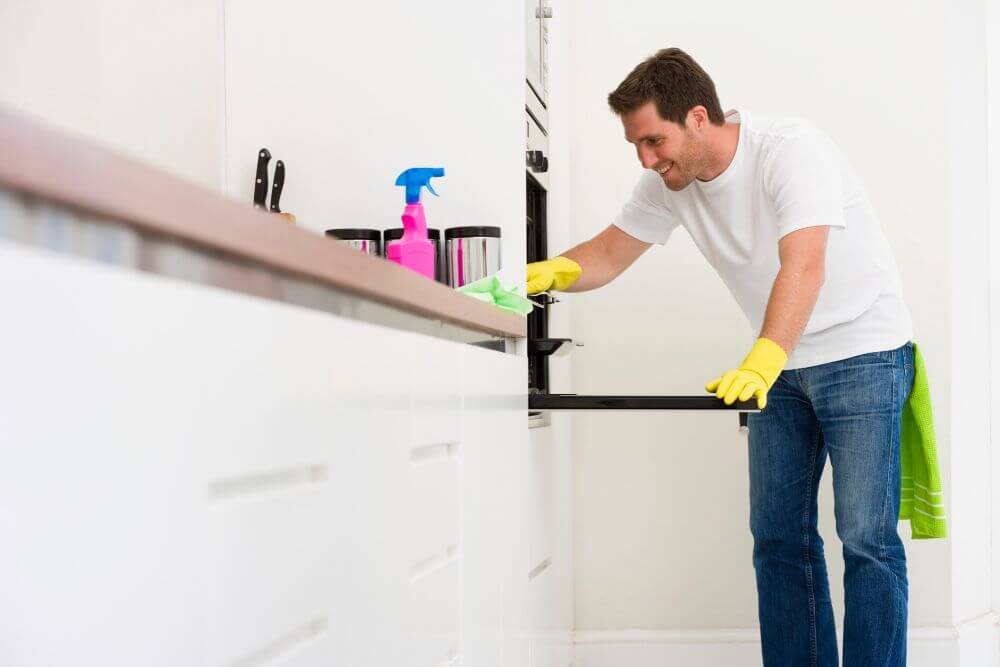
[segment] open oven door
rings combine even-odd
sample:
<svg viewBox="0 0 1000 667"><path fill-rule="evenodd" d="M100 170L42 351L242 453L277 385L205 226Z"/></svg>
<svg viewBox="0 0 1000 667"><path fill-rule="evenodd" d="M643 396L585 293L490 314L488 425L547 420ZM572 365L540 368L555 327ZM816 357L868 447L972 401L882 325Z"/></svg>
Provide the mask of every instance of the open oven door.
<svg viewBox="0 0 1000 667"><path fill-rule="evenodd" d="M646 410L723 411L738 413L740 430L746 433L748 424L748 413L759 412L756 400L740 401L728 405L713 395L686 396L682 395L598 395L556 394L532 391L529 395L529 414L556 411L595 411L599 410L618 411ZM581 342L565 338L529 338L529 355L536 355L540 357L561 356L574 346L582 346Z"/></svg>
<svg viewBox="0 0 1000 667"><path fill-rule="evenodd" d="M727 405L721 400L713 396L626 395L533 394L528 396L530 413L558 411L595 411L599 410L616 411L651 410L718 411L737 412L740 432L748 432L748 413L759 411L755 400L745 401L738 401L731 405Z"/></svg>

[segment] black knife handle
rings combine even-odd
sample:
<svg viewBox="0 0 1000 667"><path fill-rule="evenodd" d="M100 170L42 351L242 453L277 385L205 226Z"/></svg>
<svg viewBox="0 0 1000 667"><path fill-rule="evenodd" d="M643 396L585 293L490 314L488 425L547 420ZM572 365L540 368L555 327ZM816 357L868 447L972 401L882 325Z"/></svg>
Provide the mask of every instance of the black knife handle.
<svg viewBox="0 0 1000 667"><path fill-rule="evenodd" d="M253 202L255 207L266 209L266 205L268 190L268 164L271 158L271 154L266 148L262 148L259 152L258 157Z"/></svg>
<svg viewBox="0 0 1000 667"><path fill-rule="evenodd" d="M278 160L276 164L270 204L270 210L276 213L280 213L280 199L285 179L285 166L282 160Z"/></svg>

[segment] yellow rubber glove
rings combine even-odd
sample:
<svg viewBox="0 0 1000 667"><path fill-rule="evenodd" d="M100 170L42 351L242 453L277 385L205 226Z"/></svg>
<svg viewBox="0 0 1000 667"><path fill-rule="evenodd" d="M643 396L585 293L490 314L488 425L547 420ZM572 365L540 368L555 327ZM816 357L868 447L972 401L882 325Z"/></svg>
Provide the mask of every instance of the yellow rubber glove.
<svg viewBox="0 0 1000 667"><path fill-rule="evenodd" d="M766 338L758 338L752 349L737 369L730 370L720 377L706 384L705 389L723 400L726 405L731 405L738 399L743 402L756 395L759 409L765 409L767 393L776 381L788 359L786 352L776 343Z"/></svg>
<svg viewBox="0 0 1000 667"><path fill-rule="evenodd" d="M566 257L558 256L551 259L527 264L527 294L534 294L549 290L565 290L578 279L582 271L581 266L576 262Z"/></svg>

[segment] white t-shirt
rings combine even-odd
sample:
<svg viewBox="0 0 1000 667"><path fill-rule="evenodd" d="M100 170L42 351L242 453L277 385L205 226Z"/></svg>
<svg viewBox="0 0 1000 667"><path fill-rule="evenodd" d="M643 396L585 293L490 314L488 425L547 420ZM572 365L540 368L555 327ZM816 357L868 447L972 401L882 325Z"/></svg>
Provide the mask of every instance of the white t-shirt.
<svg viewBox="0 0 1000 667"><path fill-rule="evenodd" d="M912 339L912 322L903 297L897 265L864 189L843 155L826 135L801 119L753 117L745 113L729 112L727 122L740 122L738 148L730 165L712 181L694 181L680 192L669 191L657 172L646 169L614 225L641 241L664 244L677 226L683 226L734 296L753 328L753 339L759 336L770 292L779 269L778 239L791 232L813 226L830 225L825 266L825 282L803 334L785 368L792 369L813 366L875 351L895 349Z"/></svg>

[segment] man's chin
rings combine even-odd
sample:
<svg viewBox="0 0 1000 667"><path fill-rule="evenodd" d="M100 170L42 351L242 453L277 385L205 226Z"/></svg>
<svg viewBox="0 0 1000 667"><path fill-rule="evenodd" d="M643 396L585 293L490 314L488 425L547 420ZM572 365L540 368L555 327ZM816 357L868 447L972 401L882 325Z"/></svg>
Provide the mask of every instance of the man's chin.
<svg viewBox="0 0 1000 667"><path fill-rule="evenodd" d="M677 192L682 190L688 186L691 182L678 182L673 180L669 180L664 177L663 181L666 186L669 190Z"/></svg>

